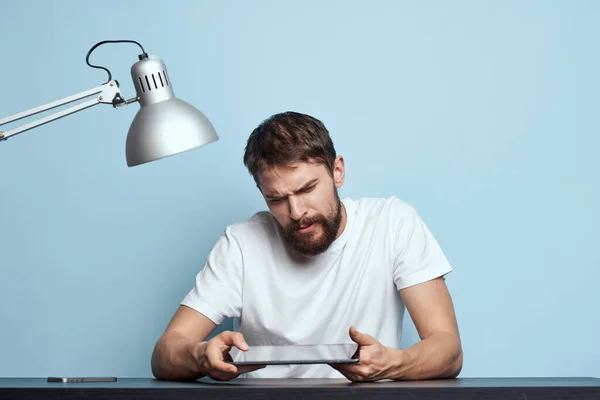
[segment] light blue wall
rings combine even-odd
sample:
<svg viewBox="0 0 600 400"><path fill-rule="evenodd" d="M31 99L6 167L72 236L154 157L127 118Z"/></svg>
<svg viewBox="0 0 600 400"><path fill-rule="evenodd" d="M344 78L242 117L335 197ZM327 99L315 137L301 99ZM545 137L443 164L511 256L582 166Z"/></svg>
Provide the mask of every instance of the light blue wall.
<svg viewBox="0 0 600 400"><path fill-rule="evenodd" d="M398 196L414 205L435 234L455 269L448 279L458 315L465 352L463 376L600 376L600 254L600 187L600 2L588 1L298 1L93 1L0 0L0 117L99 85L106 76L83 63L88 48L103 39L134 39L165 60L177 95L205 112L220 133L220 142L176 157L130 169L125 165L124 146L128 126L139 106L116 110L102 105L0 143L0 376L109 375L124 377L150 376L149 358L153 347L223 228L265 207L241 161L247 135L261 120L274 113L290 109L313 114L325 122L347 164L347 180L341 196ZM127 97L135 95L128 72L138 53L133 45L106 45L96 51L91 60L110 67ZM418 339L411 327L402 342L405 347Z"/></svg>

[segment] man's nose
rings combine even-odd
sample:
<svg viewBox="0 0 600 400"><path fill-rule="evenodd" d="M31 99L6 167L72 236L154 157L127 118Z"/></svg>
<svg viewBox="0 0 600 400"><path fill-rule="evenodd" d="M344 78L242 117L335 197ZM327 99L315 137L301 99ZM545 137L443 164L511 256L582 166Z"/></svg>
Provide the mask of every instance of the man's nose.
<svg viewBox="0 0 600 400"><path fill-rule="evenodd" d="M290 196L289 198L290 218L297 221L301 219L304 215L306 212L305 208L302 202L298 198L294 196Z"/></svg>

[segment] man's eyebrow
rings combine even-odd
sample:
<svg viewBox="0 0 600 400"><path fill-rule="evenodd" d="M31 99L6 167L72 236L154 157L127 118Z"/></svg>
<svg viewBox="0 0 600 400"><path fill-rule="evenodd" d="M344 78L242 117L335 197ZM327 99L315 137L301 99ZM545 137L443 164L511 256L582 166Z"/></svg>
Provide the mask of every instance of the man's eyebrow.
<svg viewBox="0 0 600 400"><path fill-rule="evenodd" d="M282 197L277 194L272 194L264 192L263 191L263 196L266 198L273 199L280 198Z"/></svg>
<svg viewBox="0 0 600 400"><path fill-rule="evenodd" d="M295 191L296 192L301 191L310 187L317 183L320 180L317 178L315 178L305 184L300 188Z"/></svg>
<svg viewBox="0 0 600 400"><path fill-rule="evenodd" d="M319 179L315 178L306 183L302 186L293 192L295 193L299 192L308 188L318 183ZM274 199L282 199L288 196L276 194L263 193L263 194L265 198Z"/></svg>

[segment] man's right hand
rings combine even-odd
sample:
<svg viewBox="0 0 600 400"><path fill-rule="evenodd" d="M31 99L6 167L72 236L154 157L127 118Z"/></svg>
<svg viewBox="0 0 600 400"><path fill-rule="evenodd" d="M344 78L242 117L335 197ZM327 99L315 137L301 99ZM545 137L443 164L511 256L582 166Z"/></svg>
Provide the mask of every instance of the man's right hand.
<svg viewBox="0 0 600 400"><path fill-rule="evenodd" d="M248 351L248 346L240 332L224 331L214 337L208 341L200 344L200 347L196 354L197 359L203 374L213 379L221 381L228 381L237 377L241 374L264 368L264 365L258 366L236 366L224 360L231 360L229 353L230 349L234 346L243 351Z"/></svg>

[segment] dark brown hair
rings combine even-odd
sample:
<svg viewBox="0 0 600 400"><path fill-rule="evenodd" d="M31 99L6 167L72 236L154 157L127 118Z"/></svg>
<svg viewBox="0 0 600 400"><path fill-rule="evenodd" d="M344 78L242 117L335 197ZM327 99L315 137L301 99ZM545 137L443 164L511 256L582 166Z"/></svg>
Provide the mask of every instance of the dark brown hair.
<svg viewBox="0 0 600 400"><path fill-rule="evenodd" d="M321 121L309 115L289 111L274 115L263 121L249 136L244 156L244 163L258 185L257 175L262 168L267 167L288 165L297 162L319 162L325 164L330 174L333 174L333 167L336 156L336 152L328 131Z"/></svg>

